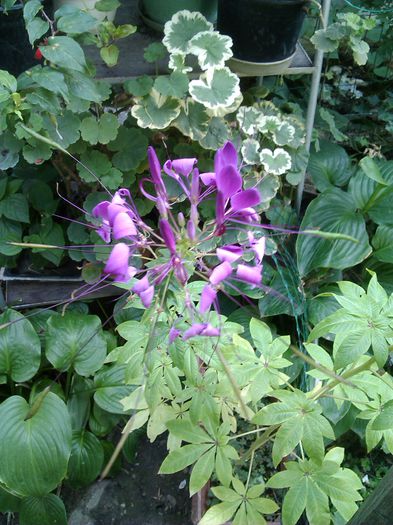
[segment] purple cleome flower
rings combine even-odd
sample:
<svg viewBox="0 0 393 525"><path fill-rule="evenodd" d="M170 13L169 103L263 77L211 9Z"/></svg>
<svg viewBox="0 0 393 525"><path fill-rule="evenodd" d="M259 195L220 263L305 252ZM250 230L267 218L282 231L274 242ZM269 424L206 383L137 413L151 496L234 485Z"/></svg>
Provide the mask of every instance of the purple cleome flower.
<svg viewBox="0 0 393 525"><path fill-rule="evenodd" d="M129 191L121 188L110 200L99 203L92 211L93 217L101 221L101 225L95 227L97 232L106 243L110 243L111 239L123 241L115 244L104 269L104 274L119 282L128 282L131 278L130 290L139 297L144 307L149 308L160 296L161 285L173 278L186 292L185 311L190 315L174 322L169 335L170 344L180 336L185 340L197 336L218 337L221 331L209 322L211 307L218 309L218 293L233 281L240 281L253 286L260 286L262 278L262 263L265 250L265 238L255 236L247 225L260 227L259 216L255 208L261 201L259 191L255 188L243 189L243 180L239 170L238 154L232 142L228 142L217 151L214 160L214 172L199 174L196 158L169 160L163 165L163 171L178 183L189 202L189 218L180 212L175 220L172 210L175 203L170 202L157 155L152 147L147 148L151 176L141 181L140 188L145 197L154 201L160 216L157 231L150 228L140 217ZM222 243L221 239L231 221L238 222L235 228L247 230L248 240L243 245ZM203 200L215 196L216 216L214 221L202 224L199 218L198 207ZM201 293L198 309L191 299L187 287L193 275L206 279L206 283ZM131 257L138 256L143 260L145 251L150 252L149 264L138 269L129 263ZM205 242L210 241L217 245L212 253L206 253ZM242 261L245 252L254 254L254 263ZM190 325L188 329L182 330L177 327L187 319ZM213 256L217 262L213 267L207 263ZM152 194L145 189L146 183L153 187Z"/></svg>

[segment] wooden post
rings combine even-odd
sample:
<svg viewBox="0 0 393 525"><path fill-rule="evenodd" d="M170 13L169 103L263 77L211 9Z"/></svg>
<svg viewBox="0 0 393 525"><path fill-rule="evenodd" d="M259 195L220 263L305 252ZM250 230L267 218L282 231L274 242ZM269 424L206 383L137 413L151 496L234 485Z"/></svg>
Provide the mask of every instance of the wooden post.
<svg viewBox="0 0 393 525"><path fill-rule="evenodd" d="M392 525L393 521L393 467L392 467L371 494L364 502L356 513L347 525Z"/></svg>

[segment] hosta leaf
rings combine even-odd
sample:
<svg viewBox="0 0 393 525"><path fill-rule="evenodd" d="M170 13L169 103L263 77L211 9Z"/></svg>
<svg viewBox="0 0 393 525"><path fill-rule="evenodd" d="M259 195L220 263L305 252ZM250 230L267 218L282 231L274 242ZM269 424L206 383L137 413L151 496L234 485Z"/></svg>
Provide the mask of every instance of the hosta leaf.
<svg viewBox="0 0 393 525"><path fill-rule="evenodd" d="M225 63L232 55L231 47L232 45L232 39L226 35L222 35L218 32L206 31L202 31L193 37L190 43L190 52L198 57L199 64L202 70L206 70L213 67L224 68Z"/></svg>
<svg viewBox="0 0 393 525"><path fill-rule="evenodd" d="M75 487L79 487L87 485L95 480L99 474L103 464L104 458L104 453L102 445L95 435L85 430L73 431L72 440L71 455L69 461L67 474L67 478L70 484Z"/></svg>
<svg viewBox="0 0 393 525"><path fill-rule="evenodd" d="M40 365L41 355L41 344L38 336L30 322L21 314L9 309L4 312L0 317L0 325L6 325L12 323L0 330L0 374L4 374L16 382L23 382L32 378L37 371Z"/></svg>
<svg viewBox="0 0 393 525"><path fill-rule="evenodd" d="M43 56L49 61L59 66L75 70L83 73L86 63L84 53L80 45L74 39L64 36L50 36L47 45L40 45L39 48Z"/></svg>
<svg viewBox="0 0 393 525"><path fill-rule="evenodd" d="M200 140L207 135L210 118L205 109L204 106L196 102L190 98L188 98L185 104L181 109L179 116L172 123L172 125L181 131L185 135L194 140Z"/></svg>
<svg viewBox="0 0 393 525"><path fill-rule="evenodd" d="M277 175L283 174L291 168L291 158L289 154L285 150L281 148L277 148L273 151L266 148L261 150L260 157L260 161L264 167L267 172Z"/></svg>
<svg viewBox="0 0 393 525"><path fill-rule="evenodd" d="M154 89L162 95L177 98L183 98L188 90L188 78L186 74L180 72L174 71L168 76L161 76L156 79L154 83Z"/></svg>
<svg viewBox="0 0 393 525"><path fill-rule="evenodd" d="M229 106L235 102L236 98L240 95L239 78L226 67L223 68L209 69L203 78L198 80L192 80L189 85L189 91L194 100L202 104L206 107L212 109Z"/></svg>
<svg viewBox="0 0 393 525"><path fill-rule="evenodd" d="M18 494L26 496L43 496L55 489L65 476L71 448L71 425L66 406L60 398L49 391L38 406L32 411L26 400L19 396L11 396L0 405L0 418L2 422L0 433L1 446L2 452L0 458L0 478L7 487Z"/></svg>
<svg viewBox="0 0 393 525"><path fill-rule="evenodd" d="M393 231L391 227L387 226L379 226L372 240L372 244L374 248L373 256L377 258L380 262L393 263Z"/></svg>
<svg viewBox="0 0 393 525"><path fill-rule="evenodd" d="M36 497L32 496L22 499L19 510L19 521L20 525L67 525L67 520L65 507L63 502L59 497L54 494L47 494L40 497Z"/></svg>
<svg viewBox="0 0 393 525"><path fill-rule="evenodd" d="M180 53L185 54L190 53L191 41L194 36L201 32L213 30L213 26L204 16L197 12L192 12L185 10L176 13L165 25L164 31L165 35L163 43L170 53Z"/></svg>
<svg viewBox="0 0 393 525"><path fill-rule="evenodd" d="M371 251L368 241L364 218L357 212L357 208L350 195L334 187L312 201L307 210L301 225L302 230L316 228L324 231L345 234L355 238L359 242L348 241L343 239L331 240L309 235L302 235L298 237L296 246L299 270L301 275L305 275L315 268L331 268L342 269L356 265L368 256Z"/></svg>
<svg viewBox="0 0 393 525"><path fill-rule="evenodd" d="M94 397L95 402L104 410L112 414L124 414L124 408L122 402L122 400L131 394L135 387L125 384L125 377L126 365L114 365L110 367L104 367L94 376L94 388L95 392Z"/></svg>
<svg viewBox="0 0 393 525"><path fill-rule="evenodd" d="M131 110L133 117L137 119L138 125L142 128L163 129L169 126L173 120L177 118L180 112L181 107L179 101L175 99L161 96L154 88L149 96L137 100L137 104L133 106Z"/></svg>
<svg viewBox="0 0 393 525"><path fill-rule="evenodd" d="M245 162L252 165L259 164L261 161L260 150L260 146L258 141L254 139L246 139L243 143L241 150L241 153Z"/></svg>
<svg viewBox="0 0 393 525"><path fill-rule="evenodd" d="M318 152L314 151L311 152L309 162L307 169L312 179L318 190L322 192L334 186L343 186L347 183L351 176L351 170L350 159L344 148L336 144L325 141L320 141L320 148Z"/></svg>
<svg viewBox="0 0 393 525"><path fill-rule="evenodd" d="M52 316L48 321L48 330L46 336L46 357L56 369L63 371L71 369L75 370L79 375L86 376L92 375L96 371L100 369L104 362L107 348L106 341L102 333L101 322L97 316L89 315L80 316L75 313L66 313L63 317L62 315Z"/></svg>

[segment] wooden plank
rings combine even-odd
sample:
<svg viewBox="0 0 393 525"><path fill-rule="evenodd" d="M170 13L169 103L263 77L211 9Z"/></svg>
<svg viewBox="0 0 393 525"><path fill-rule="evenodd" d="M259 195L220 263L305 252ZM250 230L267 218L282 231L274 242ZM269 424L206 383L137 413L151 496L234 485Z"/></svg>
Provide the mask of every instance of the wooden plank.
<svg viewBox="0 0 393 525"><path fill-rule="evenodd" d="M366 499L352 519L349 521L347 525L392 525L393 521L393 467L392 467L367 499Z"/></svg>
<svg viewBox="0 0 393 525"><path fill-rule="evenodd" d="M107 67L100 57L98 49L93 46L86 46L85 51L87 58L92 62L96 69L96 78L100 79L104 79L113 84L121 83L128 79L142 75L148 75L155 76L157 73L162 75L168 73L168 64L166 59L158 63L157 72L155 64L151 64L145 61L143 56L144 50L148 45L154 42L160 42L163 35L145 26L140 16L138 6L138 0L122 0L122 4L117 13L115 23L120 24L130 23L138 27L137 32L124 39L119 40L116 44L119 48L119 62L115 67L111 68ZM290 67L285 70L284 75L303 74L310 74L313 70L313 64L302 46L298 46L295 56Z"/></svg>

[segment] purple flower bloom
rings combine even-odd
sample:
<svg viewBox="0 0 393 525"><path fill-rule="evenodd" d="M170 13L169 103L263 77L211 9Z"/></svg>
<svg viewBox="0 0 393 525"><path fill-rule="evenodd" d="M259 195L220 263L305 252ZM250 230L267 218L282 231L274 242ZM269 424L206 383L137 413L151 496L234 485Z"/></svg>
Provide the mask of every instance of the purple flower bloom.
<svg viewBox="0 0 393 525"><path fill-rule="evenodd" d="M262 280L262 266L250 266L242 264L239 264L237 268L236 274L239 279L249 284L260 285Z"/></svg>
<svg viewBox="0 0 393 525"><path fill-rule="evenodd" d="M170 344L174 342L179 336L181 334L180 330L177 329L173 327L170 329L169 336L169 342Z"/></svg>
<svg viewBox="0 0 393 525"><path fill-rule="evenodd" d="M229 165L236 169L238 165L238 157L236 149L231 141L227 141L222 148L219 148L216 153L214 161L214 167L216 175L222 170L222 168Z"/></svg>
<svg viewBox="0 0 393 525"><path fill-rule="evenodd" d="M136 274L136 269L130 266L129 265L130 248L124 243L119 243L114 246L105 266L104 273L113 277L115 281L120 282L126 282Z"/></svg>
<svg viewBox="0 0 393 525"><path fill-rule="evenodd" d="M232 263L239 259L243 254L243 250L241 247L234 245L227 245L220 248L217 248L216 253L219 260L223 262L224 261L228 261L226 262Z"/></svg>
<svg viewBox="0 0 393 525"><path fill-rule="evenodd" d="M166 161L164 165L164 170L168 175L177 179L179 174L183 175L184 177L188 177L194 168L197 162L197 158L185 158L181 159L177 159L172 161L170 160Z"/></svg>
<svg viewBox="0 0 393 525"><path fill-rule="evenodd" d="M240 192L232 196L231 201L231 208L234 212L239 211L258 205L261 201L260 195L259 191L254 188L251 188Z"/></svg>
<svg viewBox="0 0 393 525"><path fill-rule="evenodd" d="M224 261L213 269L212 273L210 275L209 280L211 284L215 286L217 285L228 277L232 272L232 267L230 263L226 261Z"/></svg>
<svg viewBox="0 0 393 525"><path fill-rule="evenodd" d="M113 237L117 240L125 237L136 236L137 234L137 230L133 221L128 214L124 212L119 212L115 217L113 223Z"/></svg>
<svg viewBox="0 0 393 525"><path fill-rule="evenodd" d="M146 275L141 279L133 286L132 291L137 294L140 298L143 305L148 309L151 305L152 301L154 297L154 285L150 285L147 275Z"/></svg>
<svg viewBox="0 0 393 525"><path fill-rule="evenodd" d="M210 284L206 284L202 291L199 310L201 314L202 314L206 313L214 302L217 296L217 292L215 288L213 288Z"/></svg>
<svg viewBox="0 0 393 525"><path fill-rule="evenodd" d="M212 337L221 335L218 328L214 328L211 324L207 323L194 323L189 329L184 332L183 336L183 340L187 340L198 335L204 336L208 336Z"/></svg>
<svg viewBox="0 0 393 525"><path fill-rule="evenodd" d="M220 171L216 173L216 180L217 188L223 195L225 201L230 198L238 192L239 192L242 186L242 179L240 174L237 169L231 165L222 167Z"/></svg>
<svg viewBox="0 0 393 525"><path fill-rule="evenodd" d="M213 172L206 172L199 175L204 185L205 184L207 186L216 185L216 174Z"/></svg>
<svg viewBox="0 0 393 525"><path fill-rule="evenodd" d="M169 223L166 219L161 219L159 222L160 231L164 241L172 256L176 254L176 241L175 236L171 227Z"/></svg>
<svg viewBox="0 0 393 525"><path fill-rule="evenodd" d="M194 222L191 220L190 219L187 223L187 230L188 238L192 241L196 240L195 239L196 234L196 230Z"/></svg>
<svg viewBox="0 0 393 525"><path fill-rule="evenodd" d="M248 236L250 243L251 248L254 252L256 254L256 258L258 263L261 264L262 261L265 253L266 242L266 238L263 236L258 239L255 239L254 235L252 232L248 232Z"/></svg>

